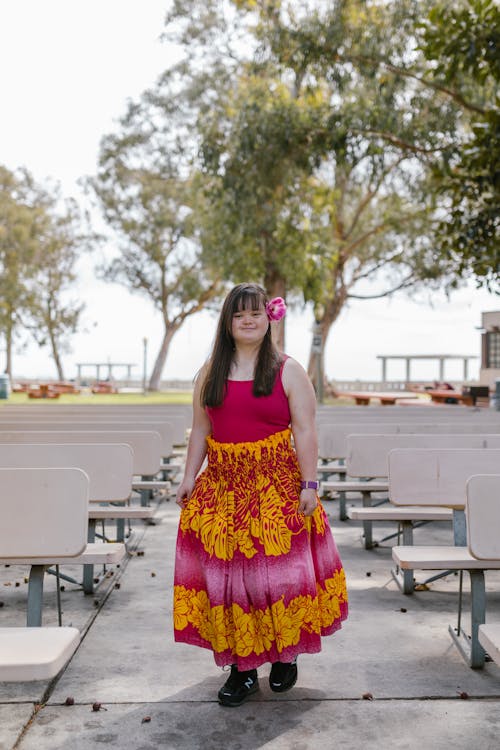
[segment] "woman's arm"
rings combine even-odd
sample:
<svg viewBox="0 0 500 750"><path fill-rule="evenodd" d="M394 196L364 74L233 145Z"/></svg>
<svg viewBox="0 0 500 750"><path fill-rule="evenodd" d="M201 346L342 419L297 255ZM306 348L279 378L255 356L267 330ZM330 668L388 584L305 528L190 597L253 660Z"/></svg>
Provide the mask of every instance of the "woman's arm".
<svg viewBox="0 0 500 750"><path fill-rule="evenodd" d="M288 358L284 364L282 379L285 392L288 398L291 416L291 427L302 479L306 481L317 481L318 446L315 416L316 412L316 399L313 387L307 374L300 364L292 358ZM317 505L317 492L313 489L302 489L300 495L299 510L306 515L312 515Z"/></svg>
<svg viewBox="0 0 500 750"><path fill-rule="evenodd" d="M211 426L209 418L201 404L200 399L200 395L205 375L205 368L203 368L196 380L193 396L193 419L191 432L188 444L184 475L176 493L176 502L182 507L189 499L194 486L195 480L205 458L207 450L206 439L211 431Z"/></svg>

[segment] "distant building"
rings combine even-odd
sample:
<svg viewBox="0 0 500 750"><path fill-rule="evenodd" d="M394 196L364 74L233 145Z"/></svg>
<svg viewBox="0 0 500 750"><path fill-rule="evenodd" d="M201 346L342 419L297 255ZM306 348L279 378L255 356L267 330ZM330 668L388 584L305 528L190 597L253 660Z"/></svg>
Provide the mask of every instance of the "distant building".
<svg viewBox="0 0 500 750"><path fill-rule="evenodd" d="M500 379L500 311L482 312L482 335L481 358L480 383L490 387L494 387L496 379Z"/></svg>

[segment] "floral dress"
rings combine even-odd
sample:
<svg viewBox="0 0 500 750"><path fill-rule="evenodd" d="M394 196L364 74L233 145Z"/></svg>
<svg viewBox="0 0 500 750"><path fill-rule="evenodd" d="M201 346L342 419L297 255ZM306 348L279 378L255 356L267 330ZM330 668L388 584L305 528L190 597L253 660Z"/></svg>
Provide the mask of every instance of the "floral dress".
<svg viewBox="0 0 500 750"><path fill-rule="evenodd" d="M174 633L176 641L212 649L217 666L236 664L239 670L251 670L266 662L291 662L299 653L313 653L321 651L321 638L338 630L348 611L345 575L324 509L320 503L311 517L298 512L301 476L296 454L292 445L288 404L279 372L271 395L257 398L252 395L252 381L229 381L223 406L208 410L214 432L207 439L207 468L198 476L189 501L181 511L177 540L174 586Z"/></svg>

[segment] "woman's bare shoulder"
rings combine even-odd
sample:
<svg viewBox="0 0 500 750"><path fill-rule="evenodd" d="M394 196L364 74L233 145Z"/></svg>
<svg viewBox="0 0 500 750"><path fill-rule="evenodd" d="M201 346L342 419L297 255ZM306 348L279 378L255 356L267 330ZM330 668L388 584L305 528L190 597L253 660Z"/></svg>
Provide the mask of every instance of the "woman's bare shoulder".
<svg viewBox="0 0 500 750"><path fill-rule="evenodd" d="M288 373L293 374L306 374L306 372L301 364L297 360L287 354L284 360L282 373L284 374Z"/></svg>
<svg viewBox="0 0 500 750"><path fill-rule="evenodd" d="M288 356L283 366L282 375L282 379L283 385L286 391L296 385L302 385L307 382L310 383L307 373L301 364L297 360L292 357Z"/></svg>

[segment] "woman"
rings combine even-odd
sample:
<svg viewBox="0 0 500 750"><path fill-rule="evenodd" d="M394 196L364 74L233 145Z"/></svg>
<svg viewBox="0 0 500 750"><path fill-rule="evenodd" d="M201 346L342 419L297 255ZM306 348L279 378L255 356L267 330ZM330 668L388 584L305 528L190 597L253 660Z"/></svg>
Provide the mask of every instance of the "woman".
<svg viewBox="0 0 500 750"><path fill-rule="evenodd" d="M317 445L314 390L306 373L296 360L278 353L271 340L271 320L279 320L286 311L281 297L268 302L264 289L250 282L234 287L223 304L212 354L196 379L193 402L193 422L183 478L175 499L182 509L177 540L174 591L174 628L176 641L212 649L217 666L231 665L231 674L217 695L221 705L237 706L258 689L257 667L271 661L269 681L271 690L279 693L292 688L297 679L297 655L321 651L321 637L335 632L347 616L347 598L343 568L324 511L317 498ZM198 475L206 456L207 468Z"/></svg>

